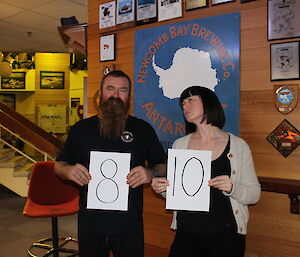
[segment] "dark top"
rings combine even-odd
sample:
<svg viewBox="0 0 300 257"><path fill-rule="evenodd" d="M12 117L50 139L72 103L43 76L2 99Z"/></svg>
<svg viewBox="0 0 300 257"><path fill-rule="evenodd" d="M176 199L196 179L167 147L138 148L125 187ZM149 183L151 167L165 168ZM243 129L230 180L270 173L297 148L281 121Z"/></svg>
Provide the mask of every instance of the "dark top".
<svg viewBox="0 0 300 257"><path fill-rule="evenodd" d="M212 187L210 189L210 205L209 212L183 211L178 211L177 218L178 230L200 235L214 234L222 231L225 229L229 229L236 233L237 229L236 224L229 197L224 195L222 191ZM230 147L230 138L223 153L216 160L212 161L211 166L211 178L221 175L226 175L230 176L231 168L230 162L226 155L229 153Z"/></svg>
<svg viewBox="0 0 300 257"><path fill-rule="evenodd" d="M88 169L89 165L91 151L98 151L131 153L131 160L130 164L131 168L138 166L145 166L145 161L147 161L149 167L165 162L165 155L154 130L148 123L140 119L130 116L127 119L125 131L125 140L110 140L100 137L99 128L99 120L97 116L92 117L80 121L73 126L71 128L63 149L57 158L57 161L65 161L72 165L79 163L83 165ZM142 213L143 207L143 185L134 189L130 188L129 192L128 211L115 211L86 209L87 197L87 193L88 185L80 188L80 197L79 226L84 229L89 230L101 235L124 235L133 233L137 231L142 231L143 227Z"/></svg>

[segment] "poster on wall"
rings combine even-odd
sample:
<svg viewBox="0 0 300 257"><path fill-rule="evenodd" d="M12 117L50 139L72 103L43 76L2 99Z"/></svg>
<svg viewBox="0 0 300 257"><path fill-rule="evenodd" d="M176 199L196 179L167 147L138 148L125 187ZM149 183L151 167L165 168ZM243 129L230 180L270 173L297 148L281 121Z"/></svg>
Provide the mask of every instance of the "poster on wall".
<svg viewBox="0 0 300 257"><path fill-rule="evenodd" d="M154 127L162 145L166 149L171 147L174 140L184 135L184 121L179 103L179 98L182 91L188 87L197 85L207 87L216 93L224 109L226 119L225 130L235 134L239 134L239 82L240 78L239 67L240 41L240 13L234 13L176 23L135 31L134 81L134 115L147 121Z"/></svg>
<svg viewBox="0 0 300 257"><path fill-rule="evenodd" d="M182 0L159 0L158 9L158 21L162 21L170 19L177 18L182 16Z"/></svg>
<svg viewBox="0 0 300 257"><path fill-rule="evenodd" d="M100 49L100 61L107 61L114 60L115 58L115 35L113 34L109 34L111 35L100 36L100 45L99 43Z"/></svg>
<svg viewBox="0 0 300 257"><path fill-rule="evenodd" d="M278 80L299 79L299 41L294 42L278 43L270 45L271 65L271 81Z"/></svg>
<svg viewBox="0 0 300 257"><path fill-rule="evenodd" d="M300 0L268 0L268 40L274 40L279 39L299 37L300 35Z"/></svg>
<svg viewBox="0 0 300 257"><path fill-rule="evenodd" d="M99 8L99 28L101 29L110 27L115 26L116 21L115 8L115 1L110 1L112 2L105 3L100 5Z"/></svg>
<svg viewBox="0 0 300 257"><path fill-rule="evenodd" d="M134 21L135 17L135 0L117 0L117 24L130 23Z"/></svg>
<svg viewBox="0 0 300 257"><path fill-rule="evenodd" d="M137 23L138 25L157 21L157 0L137 0Z"/></svg>
<svg viewBox="0 0 300 257"><path fill-rule="evenodd" d="M9 77L1 77L1 89L25 89L25 85L26 79L25 80L26 74L26 72L12 72Z"/></svg>
<svg viewBox="0 0 300 257"><path fill-rule="evenodd" d="M66 133L67 120L66 119L66 109L67 109L65 105L38 105L38 126L39 126L48 132L55 133Z"/></svg>

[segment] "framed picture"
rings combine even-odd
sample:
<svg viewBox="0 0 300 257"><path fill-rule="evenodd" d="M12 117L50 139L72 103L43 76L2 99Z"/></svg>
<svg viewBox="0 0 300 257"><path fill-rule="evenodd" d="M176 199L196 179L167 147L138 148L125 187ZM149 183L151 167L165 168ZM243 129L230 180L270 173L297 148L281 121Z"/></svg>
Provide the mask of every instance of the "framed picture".
<svg viewBox="0 0 300 257"><path fill-rule="evenodd" d="M136 17L136 21L137 25L145 24L147 23L156 22L157 20L157 0L137 0L136 3L136 13L137 13Z"/></svg>
<svg viewBox="0 0 300 257"><path fill-rule="evenodd" d="M99 8L99 28L101 29L109 27L115 26L116 22L115 7L116 6L115 1L110 1L112 2L105 3L100 5Z"/></svg>
<svg viewBox="0 0 300 257"><path fill-rule="evenodd" d="M182 0L159 0L158 9L158 21L162 21L180 17L182 17Z"/></svg>
<svg viewBox="0 0 300 257"><path fill-rule="evenodd" d="M40 71L40 89L64 89L64 72L45 71Z"/></svg>
<svg viewBox="0 0 300 257"><path fill-rule="evenodd" d="M268 0L268 40L272 40L289 38L300 37L300 0L293 0L289 1L283 0Z"/></svg>
<svg viewBox="0 0 300 257"><path fill-rule="evenodd" d="M299 146L300 142L300 133L290 122L285 119L268 135L267 140L285 157L286 157L294 150Z"/></svg>
<svg viewBox="0 0 300 257"><path fill-rule="evenodd" d="M186 0L186 11L187 11L199 8L207 7L207 0Z"/></svg>
<svg viewBox="0 0 300 257"><path fill-rule="evenodd" d="M233 2L236 0L211 0L211 4L214 5L221 4L222 3Z"/></svg>
<svg viewBox="0 0 300 257"><path fill-rule="evenodd" d="M13 109L15 109L15 101L16 103L15 98L16 96L13 94L0 94L0 101L4 103L8 106Z"/></svg>
<svg viewBox="0 0 300 257"><path fill-rule="evenodd" d="M26 72L12 72L10 76L8 77L1 77L1 89L25 89L25 82Z"/></svg>
<svg viewBox="0 0 300 257"><path fill-rule="evenodd" d="M271 81L278 80L288 80L299 79L299 40L294 42L280 43L272 44L270 45L271 69Z"/></svg>
<svg viewBox="0 0 300 257"><path fill-rule="evenodd" d="M111 35L100 36L100 60L101 62L106 61L110 61L115 59L115 35L113 34L109 34Z"/></svg>
<svg viewBox="0 0 300 257"><path fill-rule="evenodd" d="M117 19L117 24L123 24L125 23L124 27L131 26L133 22L134 25L135 17L135 0L117 0L117 14L116 21Z"/></svg>

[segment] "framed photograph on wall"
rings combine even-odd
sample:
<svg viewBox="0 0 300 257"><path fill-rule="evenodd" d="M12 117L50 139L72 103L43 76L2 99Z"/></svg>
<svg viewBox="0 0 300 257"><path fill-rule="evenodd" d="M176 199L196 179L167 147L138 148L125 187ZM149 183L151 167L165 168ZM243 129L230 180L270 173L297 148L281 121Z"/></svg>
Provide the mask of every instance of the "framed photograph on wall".
<svg viewBox="0 0 300 257"><path fill-rule="evenodd" d="M26 72L12 72L10 76L8 77L1 77L1 89L25 89L25 82Z"/></svg>
<svg viewBox="0 0 300 257"><path fill-rule="evenodd" d="M40 71L40 89L64 89L64 72L46 71Z"/></svg>
<svg viewBox="0 0 300 257"><path fill-rule="evenodd" d="M233 2L236 0L211 0L211 4L214 5L221 4L222 3Z"/></svg>
<svg viewBox="0 0 300 257"><path fill-rule="evenodd" d="M4 103L8 106L13 109L15 109L15 104L16 102L15 98L16 98L15 94L0 94L0 101Z"/></svg>
<svg viewBox="0 0 300 257"><path fill-rule="evenodd" d="M293 42L270 44L271 70L271 81L278 80L292 80L299 79L299 41L295 41Z"/></svg>
<svg viewBox="0 0 300 257"><path fill-rule="evenodd" d="M157 0L137 0L136 3L136 13L137 13L136 17L136 21L137 25L145 24L147 23L156 22L157 20Z"/></svg>
<svg viewBox="0 0 300 257"><path fill-rule="evenodd" d="M115 60L115 34L112 34L108 35L100 36L100 60L101 62Z"/></svg>
<svg viewBox="0 0 300 257"><path fill-rule="evenodd" d="M207 7L207 0L186 0L186 11L187 11L199 8Z"/></svg>
<svg viewBox="0 0 300 257"><path fill-rule="evenodd" d="M118 26L118 28L124 28L129 27L135 24L135 0L117 0L116 15L117 26L118 25L122 24L122 26Z"/></svg>
<svg viewBox="0 0 300 257"><path fill-rule="evenodd" d="M289 1L283 0L268 0L268 40L272 40L289 38L300 37L300 0L293 0Z"/></svg>
<svg viewBox="0 0 300 257"><path fill-rule="evenodd" d="M158 6L158 21L162 21L180 17L182 17L182 0L157 0L159 1Z"/></svg>

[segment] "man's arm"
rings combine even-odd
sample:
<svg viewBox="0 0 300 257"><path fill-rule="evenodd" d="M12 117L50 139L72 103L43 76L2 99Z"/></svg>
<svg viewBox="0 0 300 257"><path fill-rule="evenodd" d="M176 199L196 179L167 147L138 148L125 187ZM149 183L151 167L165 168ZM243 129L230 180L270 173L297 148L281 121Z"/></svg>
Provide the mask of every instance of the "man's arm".
<svg viewBox="0 0 300 257"><path fill-rule="evenodd" d="M72 181L77 184L81 186L88 184L91 179L91 177L87 169L82 165L78 163L74 165L70 165L69 163L62 161L56 161L55 164L55 171L56 173L61 179L66 180Z"/></svg>

